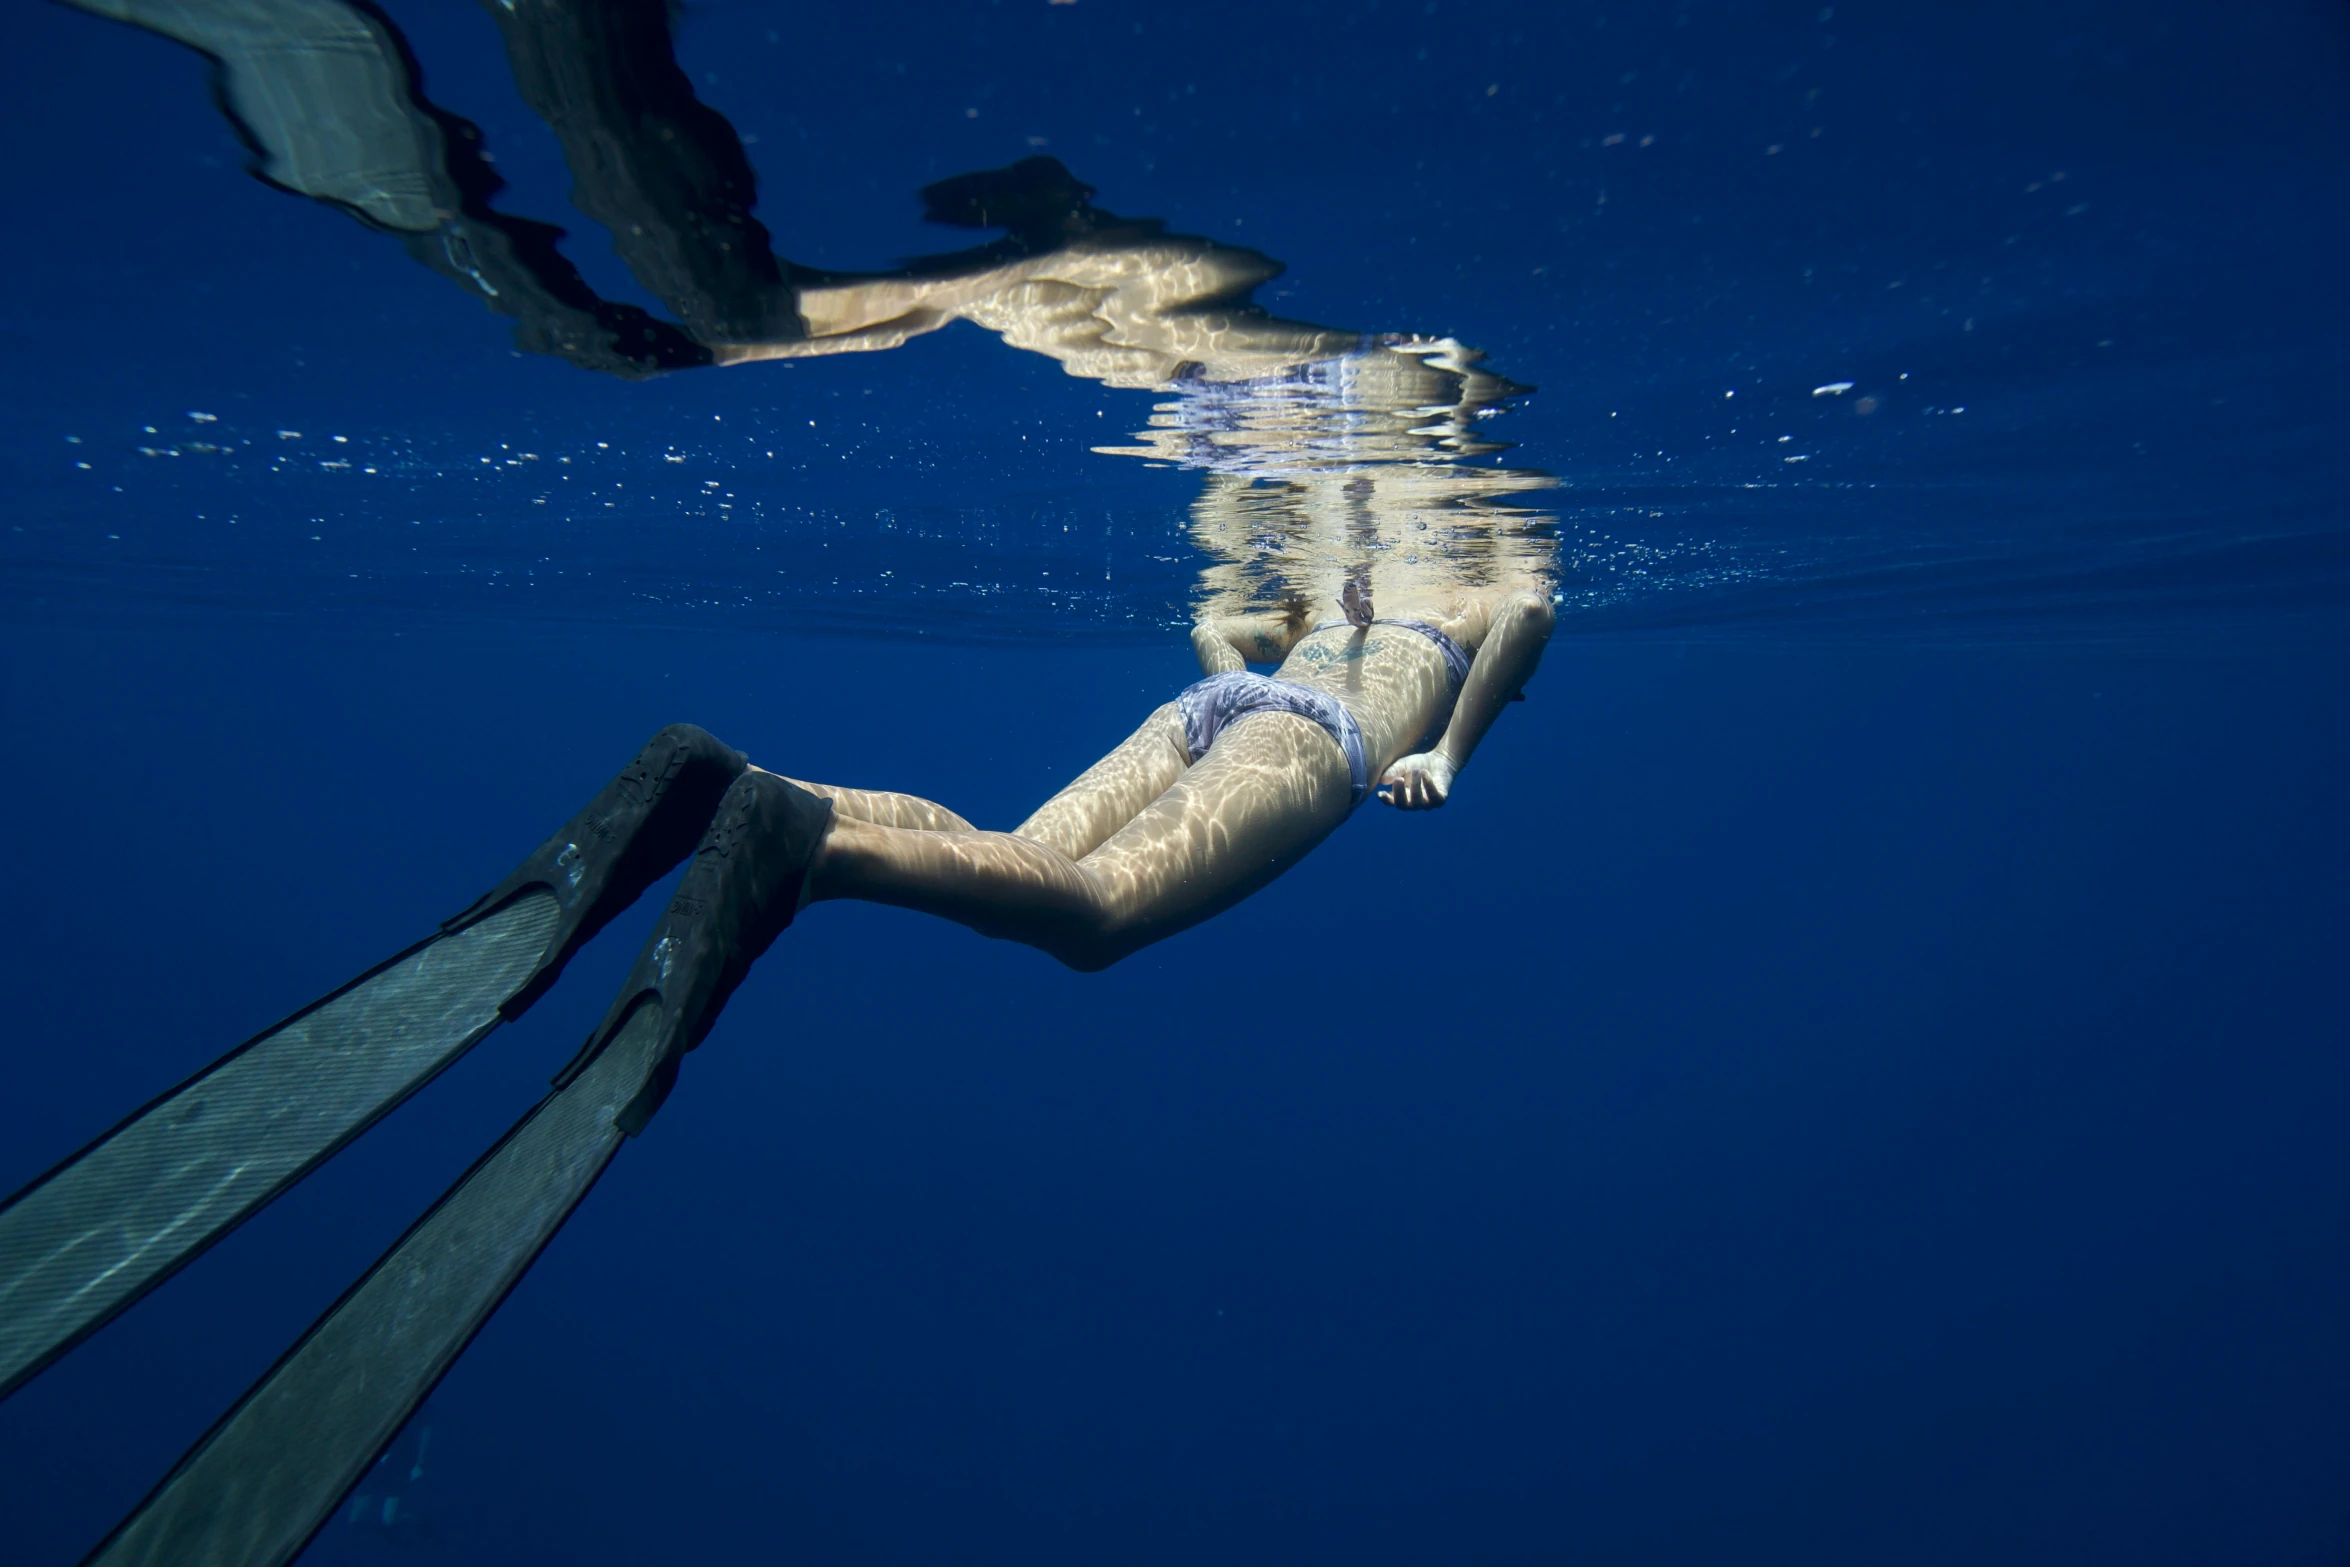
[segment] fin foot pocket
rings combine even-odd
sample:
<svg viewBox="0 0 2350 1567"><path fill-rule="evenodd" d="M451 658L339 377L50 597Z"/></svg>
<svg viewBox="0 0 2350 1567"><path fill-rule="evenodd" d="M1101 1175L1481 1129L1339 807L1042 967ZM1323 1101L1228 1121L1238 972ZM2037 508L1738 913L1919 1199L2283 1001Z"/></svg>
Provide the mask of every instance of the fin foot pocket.
<svg viewBox="0 0 2350 1567"><path fill-rule="evenodd" d="M655 1077L622 1118L622 1129L633 1136L641 1131L674 1083L678 1057L697 1047L753 963L792 922L807 873L831 820L832 803L771 774L748 771L730 787L674 894L604 1019L556 1082L567 1083L642 1009L658 1010L668 1044Z"/></svg>
<svg viewBox="0 0 2350 1567"><path fill-rule="evenodd" d="M538 887L553 893L562 909L561 926L548 945L539 969L501 1009L508 1020L519 1016L554 984L571 955L687 855L726 791L747 766L747 759L696 725L676 724L662 728L589 804L495 888L443 925L444 932L459 929Z"/></svg>

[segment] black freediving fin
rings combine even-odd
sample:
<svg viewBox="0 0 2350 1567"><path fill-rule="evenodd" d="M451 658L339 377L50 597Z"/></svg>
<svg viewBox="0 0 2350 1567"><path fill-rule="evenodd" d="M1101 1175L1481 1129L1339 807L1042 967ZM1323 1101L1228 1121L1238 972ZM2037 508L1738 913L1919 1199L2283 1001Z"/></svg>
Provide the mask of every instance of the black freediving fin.
<svg viewBox="0 0 2350 1567"><path fill-rule="evenodd" d="M644 1088L621 1113L620 1130L638 1136L671 1089L683 1054L696 1048L750 968L794 918L805 875L832 819L831 802L772 774L752 770L734 784L696 852L695 862L597 1029L555 1080L559 1089L582 1075L643 1008L664 1009L669 1045Z"/></svg>
<svg viewBox="0 0 2350 1567"><path fill-rule="evenodd" d="M684 857L746 760L697 727L664 728L577 816L498 886L431 936L259 1035L158 1098L0 1204L0 1398L7 1395L294 1183L545 991L575 951Z"/></svg>
<svg viewBox="0 0 2350 1567"><path fill-rule="evenodd" d="M734 782L608 1015L553 1092L503 1138L336 1304L85 1560L85 1567L277 1567L295 1557L366 1473L594 1184L626 1136L640 1130L674 1080L678 1056L699 1042L744 974L793 917L804 875L830 816L830 804L771 775L753 772Z"/></svg>

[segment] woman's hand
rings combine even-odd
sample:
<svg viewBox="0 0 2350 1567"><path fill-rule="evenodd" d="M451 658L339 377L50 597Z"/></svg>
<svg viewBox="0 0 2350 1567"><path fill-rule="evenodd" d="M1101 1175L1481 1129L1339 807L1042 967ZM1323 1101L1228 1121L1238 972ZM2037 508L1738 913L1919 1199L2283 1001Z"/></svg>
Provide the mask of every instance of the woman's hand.
<svg viewBox="0 0 2350 1567"><path fill-rule="evenodd" d="M1398 809L1411 810L1435 809L1445 804L1457 772L1455 764L1440 749L1402 757L1390 767L1378 785L1377 794L1382 801Z"/></svg>

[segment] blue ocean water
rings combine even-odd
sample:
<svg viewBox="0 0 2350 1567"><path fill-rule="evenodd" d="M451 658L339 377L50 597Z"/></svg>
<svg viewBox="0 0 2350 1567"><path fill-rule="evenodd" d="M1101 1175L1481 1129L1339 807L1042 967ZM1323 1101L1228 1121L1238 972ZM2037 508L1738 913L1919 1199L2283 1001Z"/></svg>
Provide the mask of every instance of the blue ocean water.
<svg viewBox="0 0 2350 1567"><path fill-rule="evenodd" d="M680 1083L402 1438L398 1514L338 1512L305 1559L999 1561L2338 1562L2350 1558L2350 1169L2342 1155L2350 529L2344 523L2350 20L2339 5L1153 5L1014 1L825 9L736 2L677 13L678 62L748 154L774 250L808 272L869 272L988 238L922 223L917 189L959 173L1057 157L1102 206L1285 263L1255 298L1284 318L1469 343L1515 383L1460 466L1556 480L1518 502L1557 539L1559 628L1539 676L1435 815L1368 812L1238 909L1095 976L909 913L842 903L811 910L762 963ZM12 1190L242 1038L430 930L552 830L660 724L688 718L794 776L911 791L1008 827L1187 681L1214 465L1109 454L1194 417L1197 400L1085 378L965 321L882 351L618 379L515 347L510 323L351 217L256 180L194 52L56 5L14 13L4 347L6 805L22 826L1 951L17 1014L0 1183ZM653 897L594 944L535 1011L0 1408L0 1514L11 1562L76 1560L518 1113L593 1025L659 906ZM512 212L548 221L597 295L664 312L571 197L561 146L521 97L487 8L388 5L432 102L478 125Z"/></svg>

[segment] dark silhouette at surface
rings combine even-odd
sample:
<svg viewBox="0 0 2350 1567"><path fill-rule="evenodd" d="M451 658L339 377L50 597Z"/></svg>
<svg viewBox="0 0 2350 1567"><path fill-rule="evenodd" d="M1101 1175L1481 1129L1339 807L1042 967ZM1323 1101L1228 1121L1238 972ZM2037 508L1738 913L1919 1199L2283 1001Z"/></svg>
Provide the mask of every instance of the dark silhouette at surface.
<svg viewBox="0 0 2350 1567"><path fill-rule="evenodd" d="M981 229L1007 229L1007 242L1030 252L1047 250L1100 228L1125 222L1091 208L1095 188L1077 180L1058 159L1038 154L1004 168L951 176L921 190L925 220L947 226Z"/></svg>
<svg viewBox="0 0 2350 1567"><path fill-rule="evenodd" d="M520 0L513 6L486 4L503 37L514 79L524 99L557 135L576 180L573 203L608 229L633 276L678 317L687 335L702 343L791 337L802 332L790 289L790 270L773 255L767 230L751 214L757 198L756 178L733 125L699 100L675 59L669 12L658 0Z"/></svg>
<svg viewBox="0 0 2350 1567"><path fill-rule="evenodd" d="M693 336L633 305L602 299L559 252L560 228L494 210L490 201L505 185L487 160L479 127L429 101L421 67L399 27L366 0L276 0L234 7L207 0L68 0L82 10L145 29L203 53L214 65L214 100L253 156L251 173L273 186L323 202L398 240L413 258L516 322L516 346L629 379L710 362ZM493 5L519 62L537 63L560 51L535 45L569 21L660 11L658 5L521 1L513 14ZM583 94L625 56L574 50ZM625 114L636 105L628 95L607 91L598 100ZM659 61L675 76L664 21L659 33ZM695 143L681 162L708 161L720 155ZM642 48L653 41L640 27L629 41ZM582 181L583 194L606 183L592 176Z"/></svg>
<svg viewBox="0 0 2350 1567"><path fill-rule="evenodd" d="M154 32L203 53L214 63L216 103L253 155L250 172L270 185L334 207L399 241L412 257L514 322L516 347L624 379L771 355L813 335L800 298L807 287L968 276L1091 239L1145 240L1164 233L1161 222L1122 218L1092 206L1093 189L1048 155L938 181L920 192L926 218L943 226L1006 231L992 243L918 258L883 273L844 273L797 266L774 255L768 231L754 215L758 181L734 126L698 98L675 57L671 12L661 0L488 0L519 94L557 137L574 178L573 205L605 228L633 276L676 320L598 295L560 250L565 230L491 205L503 188L478 126L430 101L418 59L394 21L366 0L274 0L235 8L209 0L67 0L81 9ZM1280 269L1266 263L1226 272L1216 303L1240 307L1250 289Z"/></svg>

